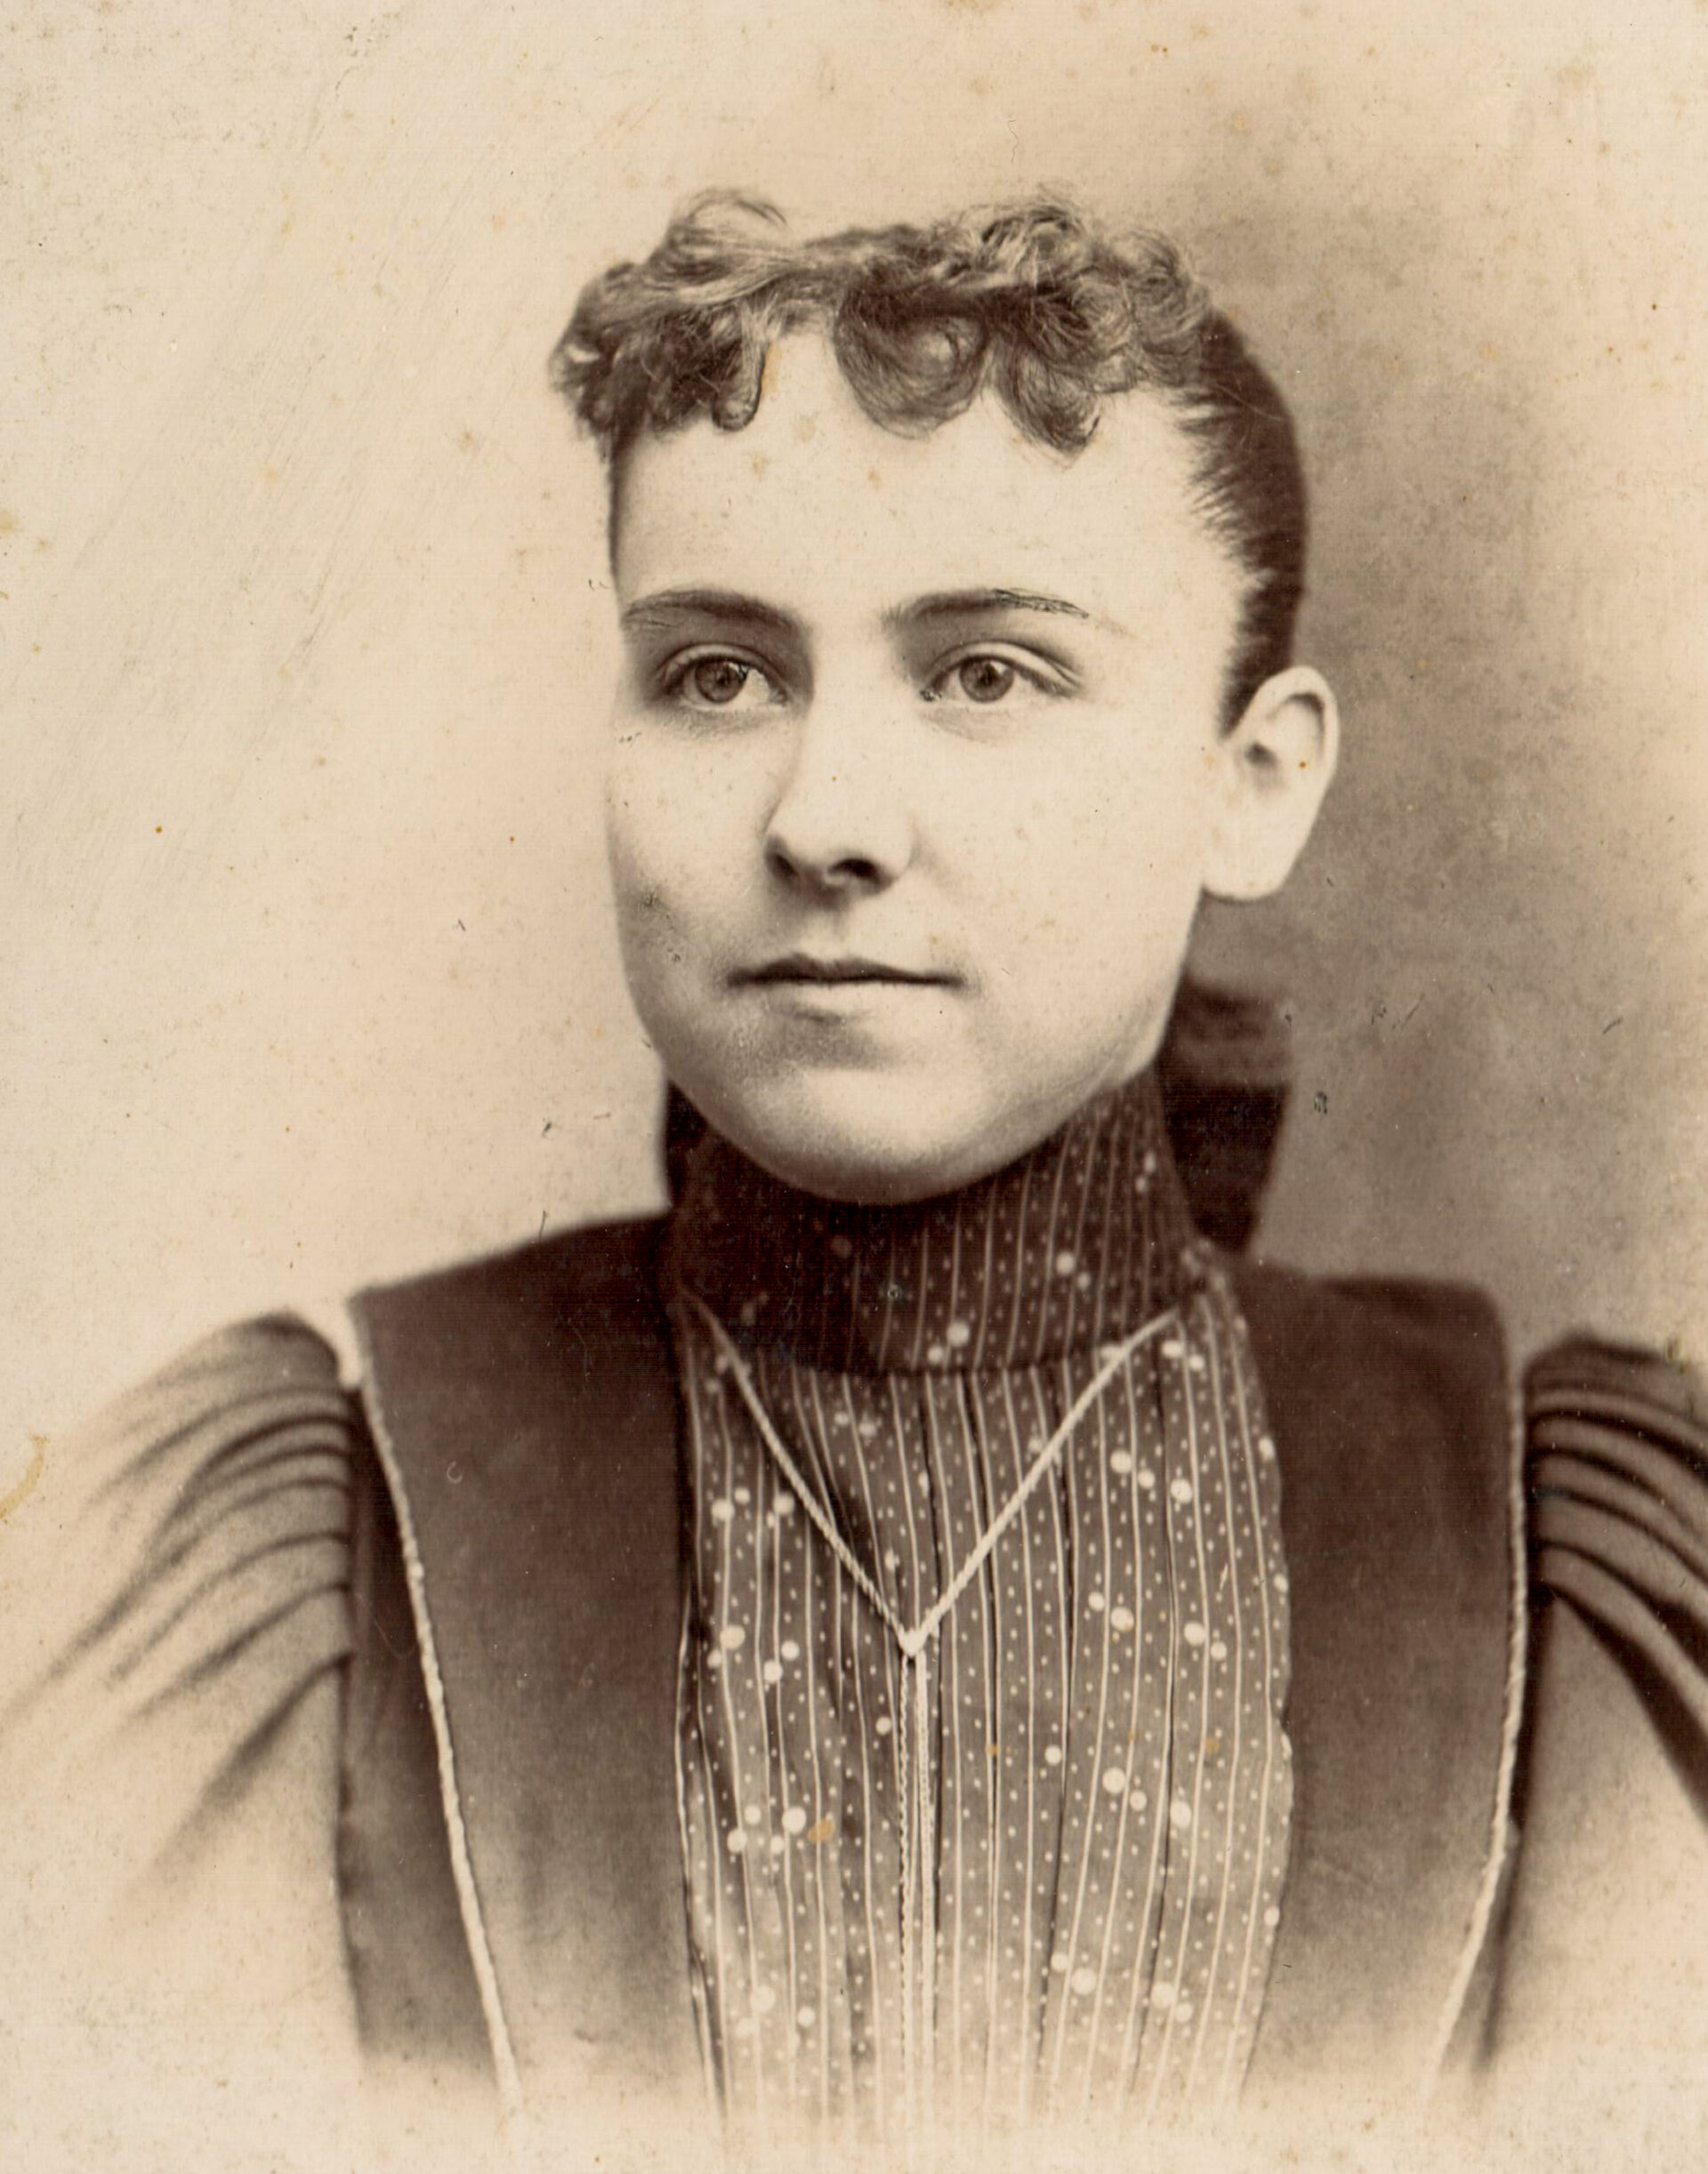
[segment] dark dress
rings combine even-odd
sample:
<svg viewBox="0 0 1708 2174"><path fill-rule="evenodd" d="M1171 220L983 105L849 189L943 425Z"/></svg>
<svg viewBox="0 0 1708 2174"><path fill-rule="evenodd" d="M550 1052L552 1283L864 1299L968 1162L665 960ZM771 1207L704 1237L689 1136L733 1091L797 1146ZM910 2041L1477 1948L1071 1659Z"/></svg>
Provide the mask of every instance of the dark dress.
<svg viewBox="0 0 1708 2174"><path fill-rule="evenodd" d="M361 2075L402 2084L378 2124L407 2158L437 2107L480 2127L509 2095L584 2145L610 2130L632 2164L709 2138L686 2001L672 1743L679 1588L673 1403L657 1317L655 1228L559 1237L371 1301L367 1383L347 1389L329 1347L287 1316L222 1331L118 1404L89 1433L37 1537L47 1551L28 1639L12 1643L0 1723L8 1832L14 2126L173 2138L165 2077L186 2083L205 2143L210 2106L285 2163L336 2163ZM1236 1271L1281 1449L1295 1629L1292 1731L1300 1782L1288 1882L1249 2099L1283 2119L1390 2105L1441 2067L1448 2103L1481 2102L1492 2124L1567 2102L1690 2164L1708 2086L1708 1415L1694 1380L1660 1357L1575 1341L1533 1363L1519 1397L1523 1491L1514 1484L1497 1319L1475 1294L1422 1284L1329 1284L1244 1267ZM1507 1501L1524 1503L1517 1649Z"/></svg>

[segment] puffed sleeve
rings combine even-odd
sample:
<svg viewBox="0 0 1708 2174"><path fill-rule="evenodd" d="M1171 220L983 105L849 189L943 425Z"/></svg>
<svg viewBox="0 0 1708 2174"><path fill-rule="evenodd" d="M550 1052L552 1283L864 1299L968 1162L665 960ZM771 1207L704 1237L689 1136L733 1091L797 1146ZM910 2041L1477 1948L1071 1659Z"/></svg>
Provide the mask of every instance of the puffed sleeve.
<svg viewBox="0 0 1708 2174"><path fill-rule="evenodd" d="M1667 2145L1657 2163L1701 2164L1708 2145L1708 1396L1701 1377L1656 1355L1577 1339L1556 1347L1531 1365L1525 1387L1534 1623L1518 1809L1520 1838L1504 1933L1496 2038L1504 2071L1551 2130L1575 2141L1602 2133L1617 2157L1645 2135Z"/></svg>
<svg viewBox="0 0 1708 2174"><path fill-rule="evenodd" d="M1646 1679L1651 1703L1680 1758L1699 1767L1708 1759L1708 1399L1697 1377L1655 1355L1578 1341L1551 1349L1530 1371L1527 1386L1530 1490L1537 1581L1619 1644Z"/></svg>
<svg viewBox="0 0 1708 2174"><path fill-rule="evenodd" d="M9 2035L8 2119L38 2150L33 2163L205 2163L214 2110L241 2106L245 2141L286 2164L322 2163L349 2099L354 2048L334 1874L341 1680L350 1643L349 1564L352 1461L367 1451L359 1410L340 1385L334 1354L301 1322L279 1316L212 1336L52 1452L44 1506L33 1505L28 1562L7 1561L8 1640L0 1669L0 1896ZM318 2106L311 2141L296 2133L310 2106Z"/></svg>

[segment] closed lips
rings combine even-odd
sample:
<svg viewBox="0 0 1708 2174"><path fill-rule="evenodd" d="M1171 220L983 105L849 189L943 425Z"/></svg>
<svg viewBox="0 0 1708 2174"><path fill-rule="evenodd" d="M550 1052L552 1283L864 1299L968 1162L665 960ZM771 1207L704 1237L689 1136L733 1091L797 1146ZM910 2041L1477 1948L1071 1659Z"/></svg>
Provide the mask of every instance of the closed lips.
<svg viewBox="0 0 1708 2174"><path fill-rule="evenodd" d="M944 986L953 978L940 974L916 973L875 962L856 958L828 960L793 956L774 961L756 969L738 970L733 979L747 983L807 983L825 985L871 982Z"/></svg>

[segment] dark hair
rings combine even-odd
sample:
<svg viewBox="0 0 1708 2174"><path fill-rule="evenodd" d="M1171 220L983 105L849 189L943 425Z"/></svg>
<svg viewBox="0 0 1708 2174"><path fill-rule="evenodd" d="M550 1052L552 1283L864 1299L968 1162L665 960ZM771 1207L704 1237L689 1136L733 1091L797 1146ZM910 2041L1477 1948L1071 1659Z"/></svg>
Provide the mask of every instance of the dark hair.
<svg viewBox="0 0 1708 2174"><path fill-rule="evenodd" d="M740 430L756 412L769 345L795 329L823 328L851 391L872 420L903 435L926 432L963 412L988 387L1026 434L1068 455L1089 442L1107 399L1142 388L1164 401L1196 447L1194 480L1203 514L1245 576L1246 587L1224 702L1231 723L1265 678L1287 665L1302 584L1307 520L1305 490L1292 422L1281 396L1168 239L1149 231L1108 236L1066 203L1046 196L924 226L898 225L796 242L772 205L721 190L688 203L645 262L618 264L586 286L552 358L552 381L601 447L616 495L624 455L642 431L665 431L705 414L721 429Z"/></svg>

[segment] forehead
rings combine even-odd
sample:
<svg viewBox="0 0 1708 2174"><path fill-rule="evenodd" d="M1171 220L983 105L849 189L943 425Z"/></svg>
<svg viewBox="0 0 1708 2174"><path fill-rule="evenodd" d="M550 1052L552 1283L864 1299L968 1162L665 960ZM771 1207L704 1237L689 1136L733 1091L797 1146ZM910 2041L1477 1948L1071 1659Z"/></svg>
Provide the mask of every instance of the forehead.
<svg viewBox="0 0 1708 2174"><path fill-rule="evenodd" d="M920 436L902 436L873 422L859 407L822 336L803 333L771 347L756 415L742 431L721 431L705 417L667 435L643 434L624 463L614 543L616 586L621 601L665 587L702 585L737 590L824 621L937 591L1004 586L1063 596L1089 613L1121 624L1178 604L1226 603L1238 586L1235 568L1194 506L1189 441L1158 399L1140 392L1108 401L1092 443L1069 458L1027 439L995 398L984 394L964 414Z"/></svg>

